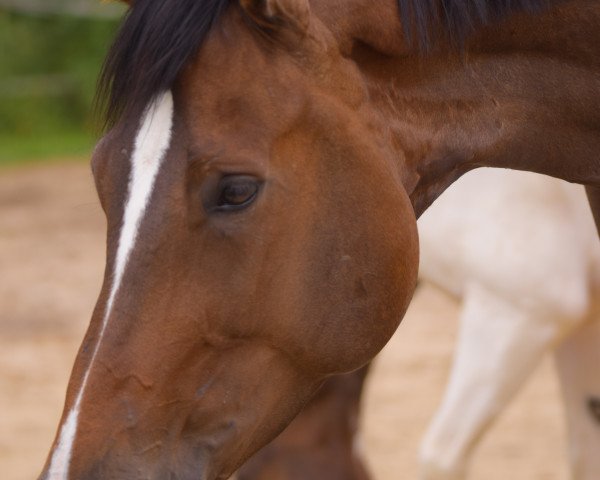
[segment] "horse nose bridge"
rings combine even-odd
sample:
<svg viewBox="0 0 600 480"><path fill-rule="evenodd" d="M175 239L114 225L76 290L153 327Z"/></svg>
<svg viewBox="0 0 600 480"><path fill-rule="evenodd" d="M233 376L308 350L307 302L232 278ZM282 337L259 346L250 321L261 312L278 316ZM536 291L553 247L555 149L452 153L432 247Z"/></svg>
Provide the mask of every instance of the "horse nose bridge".
<svg viewBox="0 0 600 480"><path fill-rule="evenodd" d="M86 388L113 388L126 391L131 385L141 388L147 393L151 391L155 383L160 386L168 381L165 377L178 363L178 356L186 354L191 337L181 334L182 328L176 328L192 318L193 306L188 306L185 313L177 309L180 302L173 301L181 295L179 284L173 277L181 278L181 273L173 268L172 247L162 247L171 242L168 228L160 233L137 239L135 246L130 252L120 278L114 278L103 307L98 309L100 328L94 339L94 354L90 363ZM157 212L156 216L150 215L148 228L152 231L153 225L161 222L164 212ZM197 311L195 317L203 316ZM139 233L144 234L145 228Z"/></svg>
<svg viewBox="0 0 600 480"><path fill-rule="evenodd" d="M156 198L140 223L135 242L121 266L115 266L112 282L111 290L107 298L104 310L104 321L108 334L112 329L122 330L124 334L131 328L143 325L142 319L162 315L166 316L170 313L164 306L164 301L171 293L176 293L176 282L172 278L179 270L174 263L172 252L173 234L169 228L170 224L160 200Z"/></svg>
<svg viewBox="0 0 600 480"><path fill-rule="evenodd" d="M168 427L170 416L157 417L150 407L155 401L152 396L148 398L153 386L144 376L132 373L126 374L120 372L100 361L99 366L91 376L86 395L82 403L78 421L78 429L75 443L73 447L68 479L141 478L165 478L155 474L165 462L164 456L165 446L161 440L161 436Z"/></svg>
<svg viewBox="0 0 600 480"><path fill-rule="evenodd" d="M148 296L164 294L173 286L173 282L169 281L184 265L176 263L178 250L175 246L181 244L181 212L171 204L169 195L157 190L148 202L145 210L135 226L136 231L128 247L118 246L114 268L112 290L108 305L115 312L110 312L111 316L115 313L125 313L136 310L138 305L146 302ZM126 253L119 251L127 249ZM165 184L170 179L165 179Z"/></svg>
<svg viewBox="0 0 600 480"><path fill-rule="evenodd" d="M180 371L185 371L192 364L189 360L197 349L195 332L198 327L197 315L192 315L188 310L194 310L190 305L184 313L178 310L177 289L168 287L174 282L164 282L166 273L149 265L136 268L137 272L127 276L120 295L116 297L106 320L106 328L96 347L97 351L89 370L86 390L95 394L85 392L83 410L87 407L85 399L94 397L96 402L96 390L110 390L112 394L106 401L120 401L122 407L129 402L129 409L144 409L144 405L135 405L136 400L143 404L146 400L159 398L179 377Z"/></svg>

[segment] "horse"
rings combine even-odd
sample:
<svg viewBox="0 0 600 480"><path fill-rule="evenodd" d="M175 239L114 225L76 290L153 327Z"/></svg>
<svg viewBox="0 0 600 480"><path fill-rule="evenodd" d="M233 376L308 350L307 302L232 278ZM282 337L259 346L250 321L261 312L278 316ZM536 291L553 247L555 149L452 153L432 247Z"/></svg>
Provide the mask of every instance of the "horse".
<svg viewBox="0 0 600 480"><path fill-rule="evenodd" d="M600 396L600 377L596 374L600 361L600 248L593 219L587 207L583 188L554 179L515 171L491 171L484 169L469 174L446 191L442 200L418 219L421 244L421 276L462 300L459 334L452 368L442 401L430 424L420 447L421 480L461 480L467 478L468 465L476 446L546 353L553 354L562 390L568 429L570 470L573 480L592 480L600 477L600 423L592 408Z"/></svg>
<svg viewBox="0 0 600 480"><path fill-rule="evenodd" d="M92 171L107 221L107 260L103 286L89 327L75 361L57 434L40 477L45 480L111 478L228 478L252 454L281 432L329 375L355 370L369 362L391 337L406 310L416 284L418 265L417 217L456 179L473 168L484 166L531 170L587 185L591 208L600 219L599 166L600 6L594 0L437 1L381 0L375 9L368 0L134 0L105 63L98 93L106 100L106 133L92 155Z"/></svg>
<svg viewBox="0 0 600 480"><path fill-rule="evenodd" d="M359 421L362 394L369 369L368 365L352 373L334 376L328 379L305 407L280 435L248 460L235 475L234 480L370 480L371 476L362 453L360 444Z"/></svg>
<svg viewBox="0 0 600 480"><path fill-rule="evenodd" d="M462 301L460 335L446 392L420 447L421 480L462 480L467 478L468 464L477 445L545 354L553 353L562 387L569 435L571 473L574 480L594 480L600 475L600 421L595 410L598 400L592 393L600 394L600 384L596 371L600 361L600 250L593 220L585 204L585 194L582 188L549 178L520 172L482 169L470 173L453 184L418 221L421 255L419 279L434 284ZM354 405L359 405L362 388L351 390L344 384L357 385L359 373L334 378L325 384L327 395L337 395L337 404L326 404L318 399L296 418L283 434L249 460L252 469L243 468L238 478L245 480L268 478L283 480L303 479L360 478L342 471L363 460L358 451L349 447L351 437L356 438L359 432L332 428L330 423L339 411L349 411L347 424L356 424ZM330 462L308 475L303 475L301 466L318 464L317 459L325 455ZM328 430L329 443L319 441L326 436L318 429L308 430L315 423ZM271 473L274 464L286 466L275 475ZM290 444L294 446L292 458L285 448Z"/></svg>

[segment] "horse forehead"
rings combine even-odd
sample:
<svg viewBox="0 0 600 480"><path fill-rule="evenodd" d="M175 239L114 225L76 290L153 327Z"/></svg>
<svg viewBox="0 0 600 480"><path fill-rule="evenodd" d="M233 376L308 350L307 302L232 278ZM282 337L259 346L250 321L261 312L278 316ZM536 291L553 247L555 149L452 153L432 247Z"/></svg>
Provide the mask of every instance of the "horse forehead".
<svg viewBox="0 0 600 480"><path fill-rule="evenodd" d="M209 34L196 55L180 73L178 85L184 96L209 111L213 107L233 106L253 108L258 114L257 107L283 106L282 100L288 99L303 86L303 70L299 68L298 61L287 48L252 30L247 21L237 19L235 15L227 15Z"/></svg>
<svg viewBox="0 0 600 480"><path fill-rule="evenodd" d="M192 136L188 139L194 144L201 143L219 151L232 150L247 152L253 150L263 150L265 143L270 143L283 131L290 128L306 103L306 92L298 85L285 84L280 80L249 75L247 81L239 78L230 80L227 74L219 81L217 76L215 81L205 81L204 70L199 70L186 73L180 84L177 93L179 100L177 104L179 109L177 113L183 120L182 124Z"/></svg>
<svg viewBox="0 0 600 480"><path fill-rule="evenodd" d="M187 99L192 99L193 104L208 112L217 108L224 114L233 113L242 109L258 113L266 108L283 106L281 101L298 92L302 80L292 61L272 61L266 58L267 54L251 50L241 55L238 51L233 54L199 55L196 61L183 71L179 82L180 90ZM219 60L213 61L213 56L217 56ZM281 58L286 55L276 55Z"/></svg>

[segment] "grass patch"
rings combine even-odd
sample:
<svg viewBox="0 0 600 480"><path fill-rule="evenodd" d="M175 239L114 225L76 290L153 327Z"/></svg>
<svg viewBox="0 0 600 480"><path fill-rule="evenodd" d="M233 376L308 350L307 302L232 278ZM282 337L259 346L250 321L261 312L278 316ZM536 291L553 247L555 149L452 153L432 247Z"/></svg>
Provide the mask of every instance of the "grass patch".
<svg viewBox="0 0 600 480"><path fill-rule="evenodd" d="M32 15L0 8L0 106L0 167L50 160L73 158L88 158L96 140L93 126L95 122L91 110L98 72L109 44L117 26L117 20L111 20L50 15Z"/></svg>
<svg viewBox="0 0 600 480"><path fill-rule="evenodd" d="M14 136L0 135L0 168L11 167L19 165L76 158L81 159L89 159L92 150L97 139L93 136L82 132L64 132L54 134L46 133L34 137L26 136Z"/></svg>

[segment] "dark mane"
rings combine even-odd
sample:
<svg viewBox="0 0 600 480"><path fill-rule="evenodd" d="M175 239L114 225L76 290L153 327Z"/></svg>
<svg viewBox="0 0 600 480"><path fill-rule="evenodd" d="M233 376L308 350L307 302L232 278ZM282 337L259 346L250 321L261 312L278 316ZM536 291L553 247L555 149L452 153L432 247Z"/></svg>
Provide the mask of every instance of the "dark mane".
<svg viewBox="0 0 600 480"><path fill-rule="evenodd" d="M154 97L162 91L171 88L180 71L196 52L211 28L228 6L231 0L135 0L132 7L126 16L104 64L98 85L97 106L105 112L105 126L110 126L123 116L139 116ZM512 13L522 11L535 12L562 0L398 0L401 20L406 34L415 48L426 51L438 42L447 41L454 46L461 46L467 36L478 27L501 20Z"/></svg>
<svg viewBox="0 0 600 480"><path fill-rule="evenodd" d="M209 30L224 11L230 0L135 0L132 7L127 14L106 59L100 75L96 102L99 109L104 110L106 127L111 125L124 115L139 115L157 94L170 88L183 67L197 51Z"/></svg>
<svg viewBox="0 0 600 480"><path fill-rule="evenodd" d="M557 3L562 0L398 0L403 28L412 45L423 51L427 51L439 41L448 41L454 47L462 47L467 36L479 27L501 21L513 13L522 12L534 13Z"/></svg>

